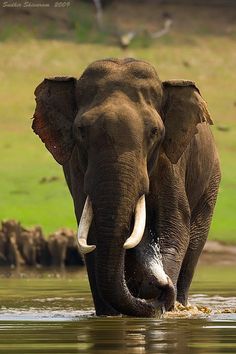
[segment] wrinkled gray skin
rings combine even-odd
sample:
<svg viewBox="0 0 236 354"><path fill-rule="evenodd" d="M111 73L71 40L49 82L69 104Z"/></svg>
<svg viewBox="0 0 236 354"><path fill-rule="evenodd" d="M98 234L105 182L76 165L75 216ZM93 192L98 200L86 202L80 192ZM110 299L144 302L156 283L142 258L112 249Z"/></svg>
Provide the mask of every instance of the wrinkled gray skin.
<svg viewBox="0 0 236 354"><path fill-rule="evenodd" d="M220 180L220 171L218 157L212 135L209 128L212 123L204 101L194 83L187 81L161 82L152 66L147 63L130 59L121 60L111 59L96 62L90 65L79 79L69 78L45 79L35 90L37 104L32 128L40 137L54 157L63 167L66 178L74 203L76 216L79 223L85 200L88 195L91 199L94 217L89 233L88 244L96 244L96 250L85 256L90 285L97 315L112 315L120 313L133 316L154 317L157 310L164 306L166 310L171 309L176 298L183 304L187 303L189 288L199 256L207 238ZM144 193L146 197L147 218L144 236L140 244L133 249L125 251L122 245L132 232L133 220L133 211L138 200Z"/></svg>

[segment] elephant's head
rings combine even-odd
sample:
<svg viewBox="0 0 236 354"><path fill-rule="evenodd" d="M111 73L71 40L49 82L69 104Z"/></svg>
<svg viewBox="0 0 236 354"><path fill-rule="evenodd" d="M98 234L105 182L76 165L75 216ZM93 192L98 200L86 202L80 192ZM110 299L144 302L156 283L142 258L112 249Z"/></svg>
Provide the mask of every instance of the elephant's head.
<svg viewBox="0 0 236 354"><path fill-rule="evenodd" d="M119 60L110 59L97 61L89 66L78 81L74 78L61 78L45 79L35 90L37 105L33 122L33 129L40 137L56 160L63 165L67 164L72 154L77 154L78 165L76 167L84 177L83 196L85 206L81 218L78 237L81 250L85 253L92 251L96 253L97 271L96 278L102 296L118 311L125 314L137 316L151 316L155 314L155 307L163 303L168 310L174 300L173 284L163 270L150 275L157 288L156 298L154 302L141 299L128 288L125 273L125 254L138 245L145 233L149 238L149 230L146 221L145 200L149 193L152 176L158 165L159 155L163 156L176 164L187 147L192 137L197 132L196 125L202 121L210 119L198 90L192 82L161 82L154 68L146 62L130 59ZM95 245L89 245L91 229L95 230ZM162 300L159 301L160 288L162 288Z"/></svg>

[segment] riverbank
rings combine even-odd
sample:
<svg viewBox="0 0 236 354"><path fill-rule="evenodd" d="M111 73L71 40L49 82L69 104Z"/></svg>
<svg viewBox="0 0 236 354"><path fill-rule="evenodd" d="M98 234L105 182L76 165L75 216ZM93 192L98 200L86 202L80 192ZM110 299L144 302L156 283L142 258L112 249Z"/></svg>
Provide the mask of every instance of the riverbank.
<svg viewBox="0 0 236 354"><path fill-rule="evenodd" d="M77 246L76 233L73 229L62 228L49 235L45 235L41 227L37 226L29 229L22 226L20 222L15 220L2 221L2 226L0 229L0 266L8 266L12 268L18 268L21 266L28 266L32 268L51 267L56 267L63 268L66 266L81 266L85 264ZM200 258L200 263L204 264L231 265L236 264L236 245L226 244L222 242L209 240L206 244Z"/></svg>
<svg viewBox="0 0 236 354"><path fill-rule="evenodd" d="M205 265L209 264L226 265L236 265L236 245L230 244L226 244L222 242L209 240L210 241L207 241L204 248L199 261L200 263Z"/></svg>

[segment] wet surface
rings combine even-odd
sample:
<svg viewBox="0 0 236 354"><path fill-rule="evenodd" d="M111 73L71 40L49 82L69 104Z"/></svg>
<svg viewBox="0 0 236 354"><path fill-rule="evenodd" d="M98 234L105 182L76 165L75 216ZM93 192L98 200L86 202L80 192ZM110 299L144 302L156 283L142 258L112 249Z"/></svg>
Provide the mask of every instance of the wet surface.
<svg viewBox="0 0 236 354"><path fill-rule="evenodd" d="M0 275L0 353L96 353L117 353L121 352L134 353L205 353L236 353L236 277L234 267L200 267L192 285L190 301L191 306L184 308L178 305L173 313L167 313L163 318L148 319L121 317L99 318L95 317L91 296L88 285L85 271L50 272L44 271L30 272L22 270L17 272L8 270L2 271Z"/></svg>

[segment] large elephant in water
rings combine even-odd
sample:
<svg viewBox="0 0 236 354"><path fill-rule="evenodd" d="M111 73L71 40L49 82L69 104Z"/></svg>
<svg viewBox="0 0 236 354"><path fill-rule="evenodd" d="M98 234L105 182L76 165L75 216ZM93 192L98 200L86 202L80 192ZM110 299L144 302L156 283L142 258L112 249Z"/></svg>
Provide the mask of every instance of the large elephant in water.
<svg viewBox="0 0 236 354"><path fill-rule="evenodd" d="M80 249L85 255L89 280L97 315L114 315L120 313L133 316L155 316L157 310L162 308L171 309L176 299L183 304L187 303L189 288L199 256L206 240L210 225L220 180L219 162L213 138L209 126L212 122L204 101L196 85L190 81L169 81L161 82L154 68L146 62L132 59L110 59L93 62L78 80L71 77L58 77L44 80L35 90L37 104L34 116L33 129L40 137L57 162L61 164L74 202L75 212L79 226L78 239Z"/></svg>

